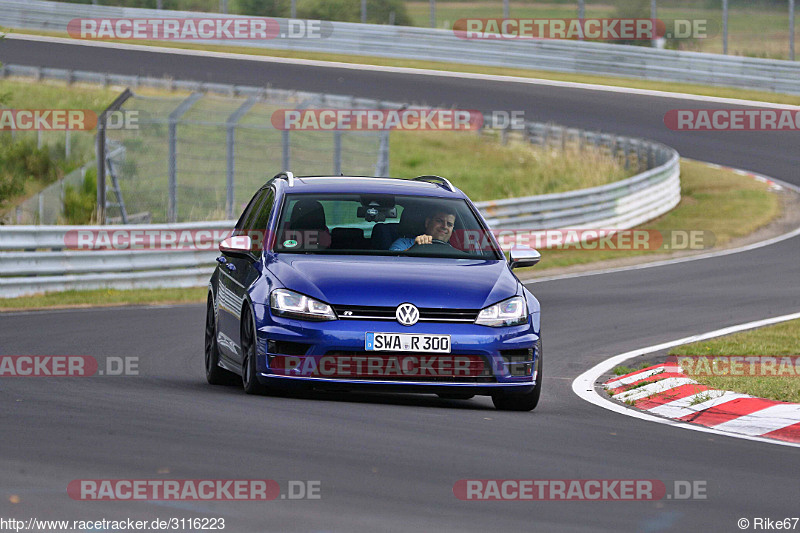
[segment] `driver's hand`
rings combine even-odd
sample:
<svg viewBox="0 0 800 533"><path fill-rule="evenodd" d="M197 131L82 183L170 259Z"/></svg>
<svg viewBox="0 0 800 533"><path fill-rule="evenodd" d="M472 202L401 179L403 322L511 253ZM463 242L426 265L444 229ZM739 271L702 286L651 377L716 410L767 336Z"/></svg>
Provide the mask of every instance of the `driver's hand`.
<svg viewBox="0 0 800 533"><path fill-rule="evenodd" d="M427 244L431 244L433 240L433 237L429 235L425 234L416 237L414 243L420 245Z"/></svg>

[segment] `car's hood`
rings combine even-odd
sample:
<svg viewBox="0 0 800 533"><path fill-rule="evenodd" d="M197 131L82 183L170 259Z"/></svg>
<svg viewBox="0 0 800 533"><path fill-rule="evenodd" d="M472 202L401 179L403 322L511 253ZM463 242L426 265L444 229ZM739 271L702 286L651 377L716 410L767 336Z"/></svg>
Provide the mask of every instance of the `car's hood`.
<svg viewBox="0 0 800 533"><path fill-rule="evenodd" d="M348 256L277 254L267 266L286 287L335 305L393 306L407 301L423 308L444 308L478 309L517 294L517 282L504 261L382 256Z"/></svg>

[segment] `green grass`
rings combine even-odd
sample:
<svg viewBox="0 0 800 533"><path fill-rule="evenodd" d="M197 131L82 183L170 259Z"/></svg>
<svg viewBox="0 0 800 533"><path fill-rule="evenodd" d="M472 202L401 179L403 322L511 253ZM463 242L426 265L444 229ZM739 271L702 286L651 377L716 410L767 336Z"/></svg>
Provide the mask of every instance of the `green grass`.
<svg viewBox="0 0 800 533"><path fill-rule="evenodd" d="M768 191L767 185L722 169L715 169L699 162L682 160L681 165L681 177L682 197L680 204L673 210L659 218L642 225L636 229L657 230L666 234L673 230L701 230L712 236L715 249L724 246L733 239L747 235L771 222L781 212L778 196ZM599 250L577 249L550 250L540 249L543 261L531 269L519 269L520 274L533 269L540 270L592 263L599 261L667 253L664 249L648 250Z"/></svg>
<svg viewBox="0 0 800 533"><path fill-rule="evenodd" d="M668 354L676 356L704 355L709 356L753 356L764 355L771 356L800 355L800 320L794 320L775 325L739 333L702 342L689 344L673 348ZM733 391L748 394L753 396L788 402L800 402L800 376L790 377L719 376L696 376L689 373L688 375L700 383L716 389Z"/></svg>
<svg viewBox="0 0 800 533"><path fill-rule="evenodd" d="M281 50L258 49L249 47L198 45L187 43L176 43L164 41L127 41L133 44L195 50L202 50L258 56L303 59L345 63L426 69L450 72L459 72L560 81L669 92L778 103L793 105L800 105L800 96L752 90L658 81L650 81L631 78L563 73L548 71L499 67L489 67L455 63L384 58L367 56ZM14 29L14 33L67 37L66 33L23 30Z"/></svg>
<svg viewBox="0 0 800 533"><path fill-rule="evenodd" d="M496 135L479 135L467 132L392 132L390 144L391 175L399 177L411 177L435 171L437 175L445 176L461 189L474 201L479 201L560 192L603 185L633 175L633 171L628 172L614 159L591 146L581 150L569 147L566 154L559 149L535 146L519 140L510 140L507 145L501 145Z"/></svg>
<svg viewBox="0 0 800 533"><path fill-rule="evenodd" d="M614 368L613 373L617 376L623 376L651 366L653 366L648 363L641 363L638 368L636 367L630 367L625 365L621 365Z"/></svg>
<svg viewBox="0 0 800 533"><path fill-rule="evenodd" d="M788 17L786 8L767 7L754 5L746 7L732 7L729 11L728 38L728 54L779 59L788 59ZM709 33L708 38L674 41L676 48L680 49L712 53L722 53L721 8L710 9L695 5L669 5L665 2L658 2L657 18L666 22L677 19L696 19L713 21L715 31ZM436 24L438 28L452 29L453 23L462 18L491 18L502 17L502 4L495 1L479 1L475 2L436 2ZM510 4L509 14L513 18L577 18L576 3L566 4L514 2ZM430 26L429 2L406 2L408 11L415 26ZM610 3L586 3L585 18L606 18L615 16L616 7ZM800 25L795 24L795 43L800 42ZM649 7L645 10L645 17L649 17Z"/></svg>
<svg viewBox="0 0 800 533"><path fill-rule="evenodd" d="M177 288L126 290L106 289L79 291L75 290L14 298L0 298L0 311L10 311L27 310L43 308L72 308L126 305L146 305L196 303L205 301L207 294L207 287Z"/></svg>

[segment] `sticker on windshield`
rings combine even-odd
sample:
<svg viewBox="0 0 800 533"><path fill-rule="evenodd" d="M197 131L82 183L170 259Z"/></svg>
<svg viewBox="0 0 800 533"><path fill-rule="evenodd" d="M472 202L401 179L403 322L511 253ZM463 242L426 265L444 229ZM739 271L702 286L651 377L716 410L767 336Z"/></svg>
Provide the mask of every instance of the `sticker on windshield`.
<svg viewBox="0 0 800 533"><path fill-rule="evenodd" d="M295 240L287 240L282 244L286 247L290 247L289 248L297 246L298 242Z"/></svg>

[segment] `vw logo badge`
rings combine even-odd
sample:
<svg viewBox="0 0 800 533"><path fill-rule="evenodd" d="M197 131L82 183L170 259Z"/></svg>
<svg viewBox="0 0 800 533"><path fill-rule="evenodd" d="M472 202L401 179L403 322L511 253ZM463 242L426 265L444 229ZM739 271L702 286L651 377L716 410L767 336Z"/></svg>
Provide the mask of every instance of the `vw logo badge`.
<svg viewBox="0 0 800 533"><path fill-rule="evenodd" d="M408 326L414 325L419 319L419 311L412 303L403 303L397 307L396 314L396 319L401 325Z"/></svg>

